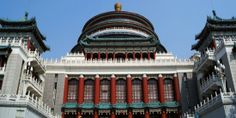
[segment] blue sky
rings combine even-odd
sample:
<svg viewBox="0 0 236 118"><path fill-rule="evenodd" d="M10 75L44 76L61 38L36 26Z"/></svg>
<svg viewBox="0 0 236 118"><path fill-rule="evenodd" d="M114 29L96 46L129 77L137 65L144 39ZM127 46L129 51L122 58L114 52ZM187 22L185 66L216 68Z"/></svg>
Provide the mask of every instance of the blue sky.
<svg viewBox="0 0 236 118"><path fill-rule="evenodd" d="M166 48L168 51L181 58L188 58L194 53L191 50L191 45L195 43L195 35L201 31L205 25L207 16L212 16L212 9L216 10L217 15L223 18L231 18L232 16L236 16L236 0L0 0L0 18L7 18L13 20L23 19L25 11L29 11L29 17L36 17L38 26L41 31L47 38L46 44L51 48L51 52L46 52L43 56L46 58L59 58L69 52L76 43L80 34L83 26L90 18L100 13L114 10L114 4L119 1L122 5L122 10L134 12L138 13L144 16L152 22L161 42Z"/></svg>

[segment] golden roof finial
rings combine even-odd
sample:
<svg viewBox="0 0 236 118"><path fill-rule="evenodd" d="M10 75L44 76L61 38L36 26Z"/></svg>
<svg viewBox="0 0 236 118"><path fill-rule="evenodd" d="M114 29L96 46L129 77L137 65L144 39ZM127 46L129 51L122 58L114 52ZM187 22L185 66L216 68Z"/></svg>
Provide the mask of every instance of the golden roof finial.
<svg viewBox="0 0 236 118"><path fill-rule="evenodd" d="M121 11L122 7L123 6L119 3L116 3L115 6L115 11Z"/></svg>

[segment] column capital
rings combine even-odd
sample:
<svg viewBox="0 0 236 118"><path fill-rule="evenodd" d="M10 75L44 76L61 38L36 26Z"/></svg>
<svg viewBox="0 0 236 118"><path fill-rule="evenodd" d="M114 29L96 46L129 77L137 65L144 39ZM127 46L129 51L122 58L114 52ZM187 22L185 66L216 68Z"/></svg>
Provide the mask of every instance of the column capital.
<svg viewBox="0 0 236 118"><path fill-rule="evenodd" d="M132 77L129 73L127 76L127 78L131 78Z"/></svg>
<svg viewBox="0 0 236 118"><path fill-rule="evenodd" d="M117 77L113 74L112 73L111 78L115 78Z"/></svg>
<svg viewBox="0 0 236 118"><path fill-rule="evenodd" d="M95 77L96 78L100 78L100 77L97 73Z"/></svg>
<svg viewBox="0 0 236 118"><path fill-rule="evenodd" d="M147 78L147 75L145 74L143 74L143 78Z"/></svg>
<svg viewBox="0 0 236 118"><path fill-rule="evenodd" d="M163 77L162 74L159 74L158 77L161 78Z"/></svg>
<svg viewBox="0 0 236 118"><path fill-rule="evenodd" d="M177 77L177 76L176 72L173 77Z"/></svg>
<svg viewBox="0 0 236 118"><path fill-rule="evenodd" d="M79 78L84 78L84 76L82 75L80 75Z"/></svg>
<svg viewBox="0 0 236 118"><path fill-rule="evenodd" d="M68 75L66 73L65 78L68 78Z"/></svg>

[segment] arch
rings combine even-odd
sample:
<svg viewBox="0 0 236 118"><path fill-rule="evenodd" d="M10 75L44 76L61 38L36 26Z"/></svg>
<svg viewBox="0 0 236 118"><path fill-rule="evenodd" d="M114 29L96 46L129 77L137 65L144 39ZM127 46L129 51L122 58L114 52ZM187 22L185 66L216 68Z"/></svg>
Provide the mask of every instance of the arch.
<svg viewBox="0 0 236 118"><path fill-rule="evenodd" d="M78 80L74 78L73 78L69 80L68 81L68 94L67 98L68 102L76 102L78 97Z"/></svg>
<svg viewBox="0 0 236 118"><path fill-rule="evenodd" d="M100 56L101 59L106 59L106 54L105 53L101 53Z"/></svg>
<svg viewBox="0 0 236 118"><path fill-rule="evenodd" d="M166 102L170 101L174 101L174 93L173 80L169 78L165 78L167 79L164 79L164 98Z"/></svg>
<svg viewBox="0 0 236 118"><path fill-rule="evenodd" d="M124 61L125 57L125 54L123 53L118 53L115 55L116 59L123 59Z"/></svg>
<svg viewBox="0 0 236 118"><path fill-rule="evenodd" d="M121 79L116 80L116 99L118 103L125 103L126 101L126 80L122 78L123 79L119 78Z"/></svg>
<svg viewBox="0 0 236 118"><path fill-rule="evenodd" d="M87 58L86 56L87 61L88 60L91 60L92 56L92 54L90 53L86 53Z"/></svg>
<svg viewBox="0 0 236 118"><path fill-rule="evenodd" d="M108 53L108 60L111 59L113 59L113 53Z"/></svg>
<svg viewBox="0 0 236 118"><path fill-rule="evenodd" d="M86 79L84 82L84 102L87 103L93 103L94 93L94 80L90 79Z"/></svg>
<svg viewBox="0 0 236 118"><path fill-rule="evenodd" d="M137 79L133 79L132 82L132 96L133 102L141 102L142 100L142 84L141 80L136 78Z"/></svg>
<svg viewBox="0 0 236 118"><path fill-rule="evenodd" d="M154 59L154 53L152 51L150 54L150 58L153 59Z"/></svg>
<svg viewBox="0 0 236 118"><path fill-rule="evenodd" d="M144 59L148 59L148 54L149 53L145 52L144 51L142 59L143 58Z"/></svg>
<svg viewBox="0 0 236 118"><path fill-rule="evenodd" d="M98 53L94 53L93 55L93 59L98 59Z"/></svg>
<svg viewBox="0 0 236 118"><path fill-rule="evenodd" d="M137 59L141 59L141 54L139 53L135 53L135 58Z"/></svg>
<svg viewBox="0 0 236 118"><path fill-rule="evenodd" d="M110 101L110 80L106 79L102 79L100 82L100 102L107 103L111 102Z"/></svg>
<svg viewBox="0 0 236 118"><path fill-rule="evenodd" d="M158 81L154 78L150 78L148 81L148 97L150 102L153 102L158 100L158 88L157 84L158 86Z"/></svg>
<svg viewBox="0 0 236 118"><path fill-rule="evenodd" d="M128 53L127 56L128 60L133 59L133 53Z"/></svg>

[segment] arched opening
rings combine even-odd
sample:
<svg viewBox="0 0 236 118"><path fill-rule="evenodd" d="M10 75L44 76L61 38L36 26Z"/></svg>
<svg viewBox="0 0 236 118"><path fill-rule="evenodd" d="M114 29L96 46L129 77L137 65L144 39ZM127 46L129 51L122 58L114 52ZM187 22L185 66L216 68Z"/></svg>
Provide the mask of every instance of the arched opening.
<svg viewBox="0 0 236 118"><path fill-rule="evenodd" d="M84 102L87 103L93 103L94 93L94 80L90 79L86 79L84 83Z"/></svg>
<svg viewBox="0 0 236 118"><path fill-rule="evenodd" d="M106 54L105 53L101 53L100 56L101 59L106 59Z"/></svg>
<svg viewBox="0 0 236 118"><path fill-rule="evenodd" d="M152 78L148 80L148 97L150 102L153 102L158 101L158 88L157 84L158 86L158 81L154 78Z"/></svg>
<svg viewBox="0 0 236 118"><path fill-rule="evenodd" d="M145 59L143 60L148 59L148 53L143 53L143 57L141 58Z"/></svg>
<svg viewBox="0 0 236 118"><path fill-rule="evenodd" d="M139 53L135 53L135 58L140 60L141 58L141 54Z"/></svg>
<svg viewBox="0 0 236 118"><path fill-rule="evenodd" d="M154 52L150 53L150 58L153 59L154 59L154 53L152 53Z"/></svg>
<svg viewBox="0 0 236 118"><path fill-rule="evenodd" d="M98 54L96 53L93 54L93 59L98 59Z"/></svg>
<svg viewBox="0 0 236 118"><path fill-rule="evenodd" d="M126 101L126 81L123 79L120 79L116 80L116 97L117 103L125 103Z"/></svg>
<svg viewBox="0 0 236 118"><path fill-rule="evenodd" d="M121 53L117 53L115 57L116 57L116 59L120 60L120 59L124 60L125 58L125 54Z"/></svg>
<svg viewBox="0 0 236 118"><path fill-rule="evenodd" d="M140 83L142 83L140 79L136 78L133 80L132 81L132 96L133 102L141 102L142 100L142 84Z"/></svg>
<svg viewBox="0 0 236 118"><path fill-rule="evenodd" d="M169 78L165 78L167 79L164 79L164 97L166 102L173 101L174 101L174 91L173 84L173 80Z"/></svg>
<svg viewBox="0 0 236 118"><path fill-rule="evenodd" d="M110 101L110 81L106 79L102 79L100 83L101 83L100 88L100 102L105 103L109 103Z"/></svg>
<svg viewBox="0 0 236 118"><path fill-rule="evenodd" d="M132 60L133 58L133 53L129 53L127 54L128 58L127 56L128 60Z"/></svg>
<svg viewBox="0 0 236 118"><path fill-rule="evenodd" d="M68 82L68 94L67 98L68 102L77 102L78 94L78 79L77 81L74 77L72 80L71 78Z"/></svg>
<svg viewBox="0 0 236 118"><path fill-rule="evenodd" d="M111 59L113 59L113 53L109 53L108 56L108 60Z"/></svg>
<svg viewBox="0 0 236 118"><path fill-rule="evenodd" d="M92 57L91 53L86 53L87 57L86 58L87 60L91 60Z"/></svg>

